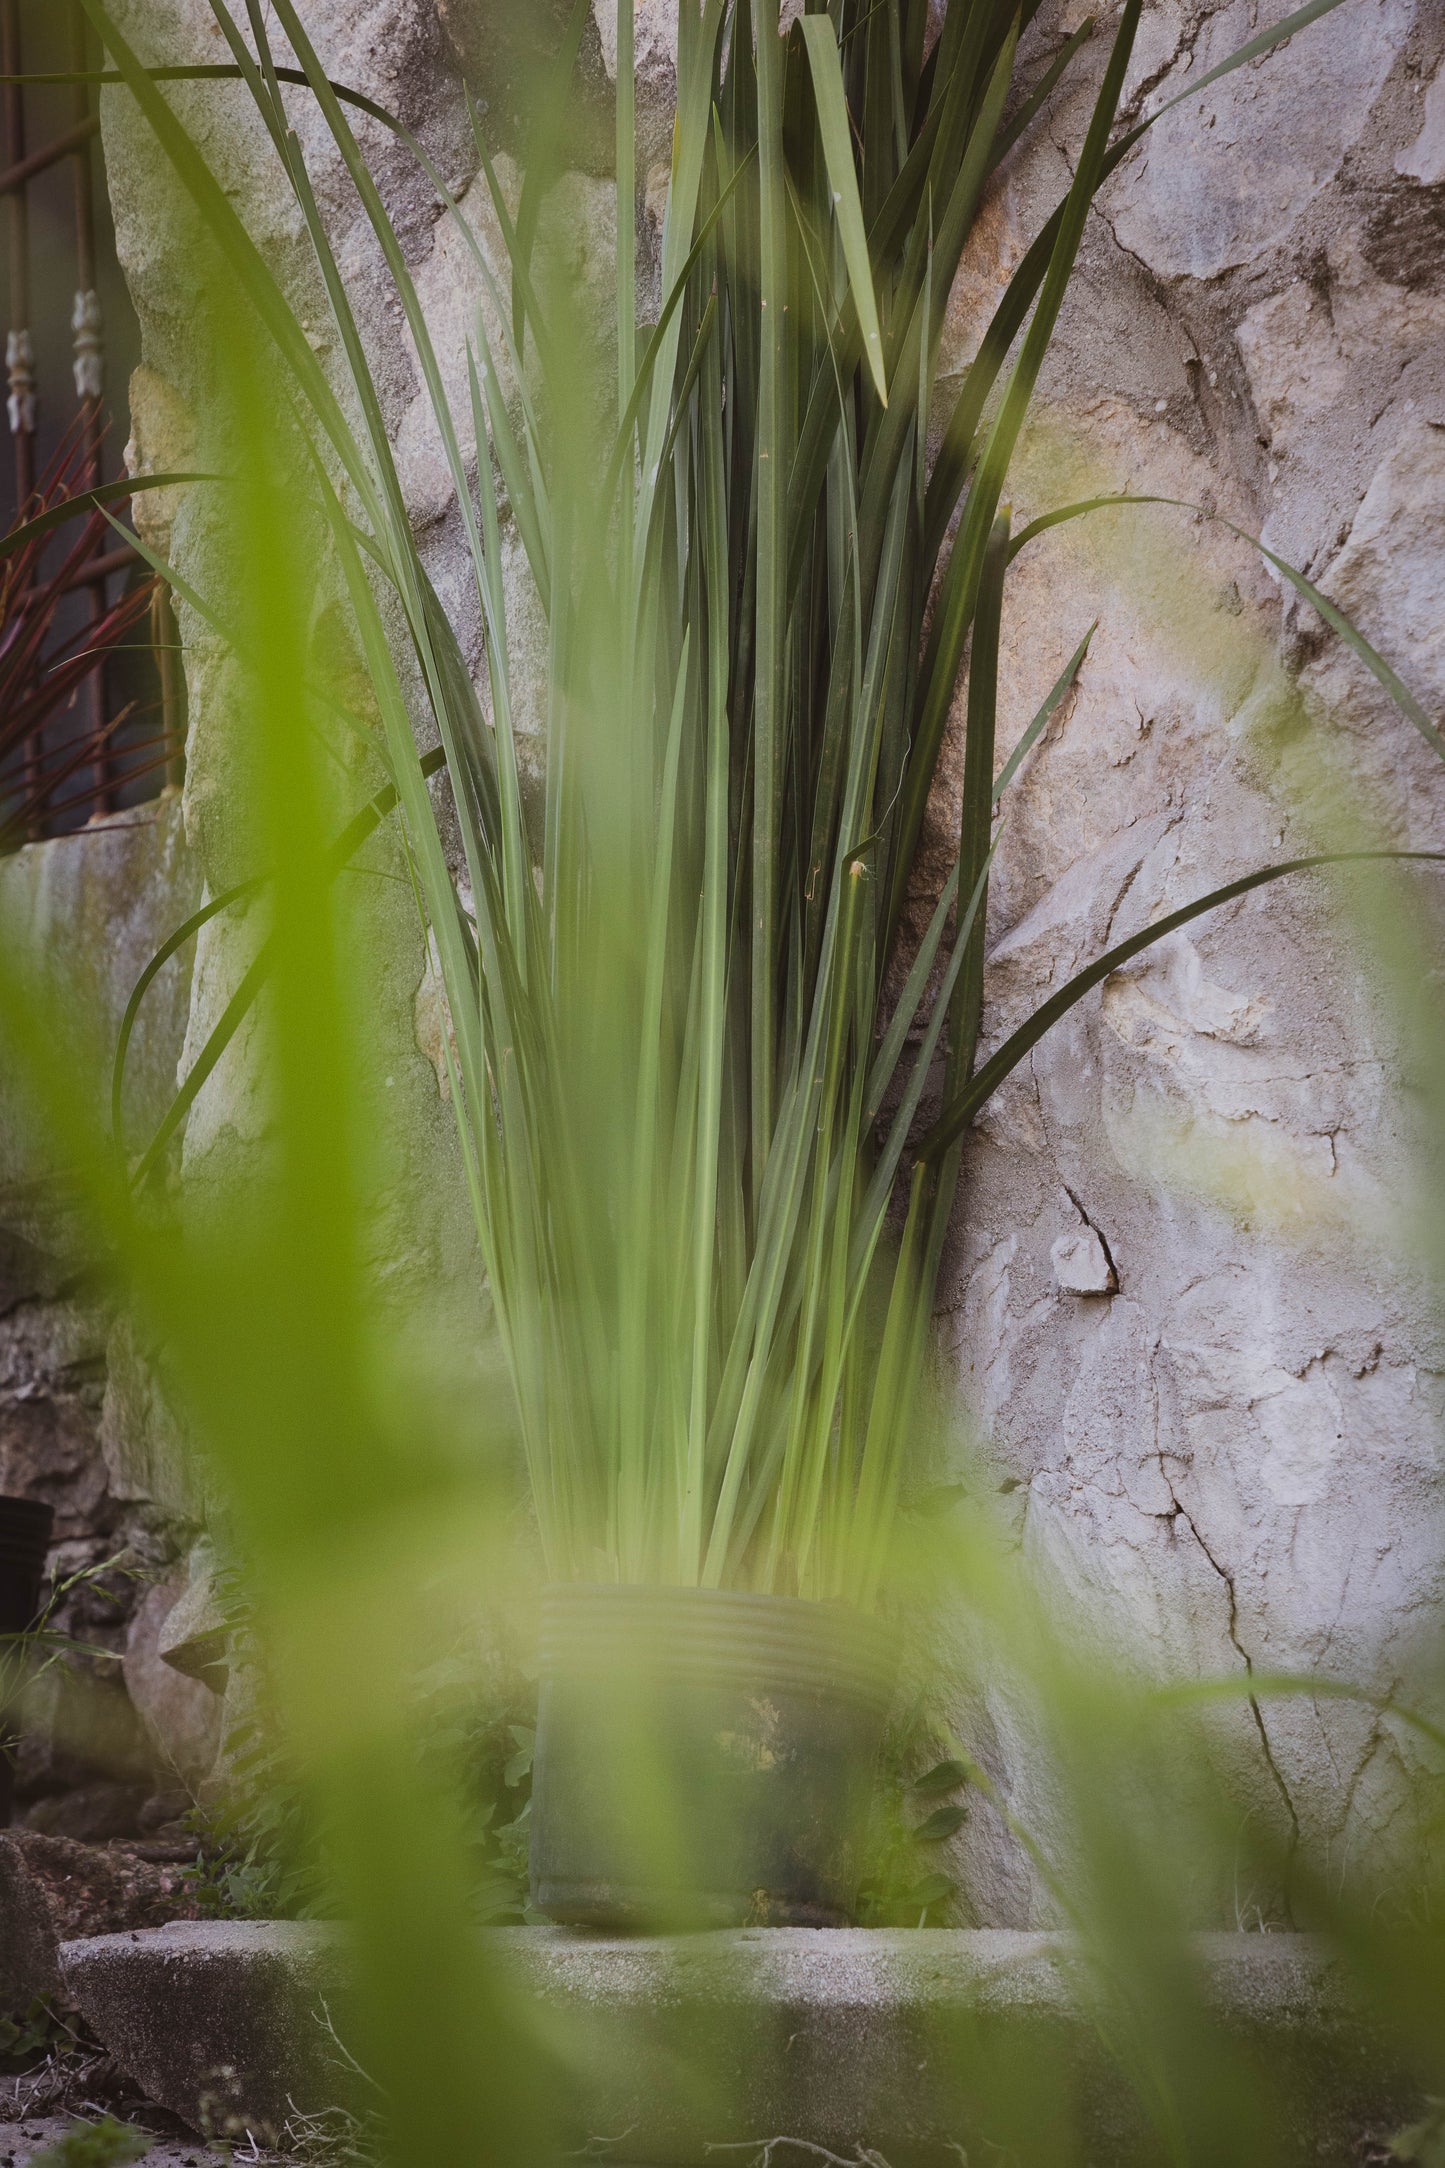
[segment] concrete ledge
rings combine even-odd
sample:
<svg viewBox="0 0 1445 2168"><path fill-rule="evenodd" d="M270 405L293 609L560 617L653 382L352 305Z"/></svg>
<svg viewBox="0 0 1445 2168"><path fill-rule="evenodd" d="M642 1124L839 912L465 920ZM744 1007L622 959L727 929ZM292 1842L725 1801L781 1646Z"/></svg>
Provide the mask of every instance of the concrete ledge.
<svg viewBox="0 0 1445 2168"><path fill-rule="evenodd" d="M341 2056L324 2053L328 2012L345 1996L347 1967L340 1933L314 1923L206 1921L68 1941L59 1950L64 1994L143 2093L206 2136L276 2138L294 2112L310 2113L334 2104L342 2089L334 2068Z"/></svg>
<svg viewBox="0 0 1445 2168"><path fill-rule="evenodd" d="M851 2158L866 2144L890 2162L959 2162L959 2146L1019 2145L1021 2114L1037 2134L1057 2124L1079 2132L1078 2160L1109 2168L1160 2157L1130 2086L1084 2013L1088 1994L1067 1938L1006 1932L752 1930L674 1938L598 1939L552 1929L507 1929L486 1938L519 1992L547 2014L546 2037L565 2042L566 2067L555 2074L573 2141L622 2161L722 2168L716 2148L785 2135ZM309 2111L337 2098L340 2057L326 2055L328 2016L345 2029L346 1951L337 1931L288 1924L190 1923L66 1944L61 1954L66 1990L114 2056L152 2096L200 2129L275 2132L294 2106ZM1397 2127L1411 2103L1349 2004L1334 1959L1310 1937L1203 1935L1194 1946L1210 2047L1191 2039L1184 2082L1223 2094L1258 2081L1249 2159L1348 2164L1362 2139Z"/></svg>

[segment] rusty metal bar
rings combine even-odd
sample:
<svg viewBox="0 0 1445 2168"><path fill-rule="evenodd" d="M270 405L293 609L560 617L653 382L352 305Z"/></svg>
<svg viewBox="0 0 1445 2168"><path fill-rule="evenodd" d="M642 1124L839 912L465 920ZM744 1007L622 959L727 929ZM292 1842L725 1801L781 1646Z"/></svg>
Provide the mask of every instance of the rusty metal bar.
<svg viewBox="0 0 1445 2168"><path fill-rule="evenodd" d="M142 562L139 553L131 546L117 548L101 556L94 558L65 583L61 591L65 593L77 592L85 589L95 582L108 580L117 573L121 573ZM21 611L31 608L39 598L33 594L18 597L13 607Z"/></svg>
<svg viewBox="0 0 1445 2168"><path fill-rule="evenodd" d="M71 322L74 345L73 378L80 409L85 453L84 486L95 487L102 479L104 428L102 405L105 387L104 325L98 291L90 97L88 85L78 81L73 88L74 128L73 185L76 244L76 287ZM115 759L105 728L107 709L107 672L103 662L87 682L86 698L96 755L94 769L96 811L103 814L116 810ZM78 75L85 71L88 59L86 19L79 0L69 0L70 64ZM100 573L87 584L87 607L92 625L106 613L106 580Z"/></svg>
<svg viewBox="0 0 1445 2168"><path fill-rule="evenodd" d="M100 479L100 404L105 390L103 325L97 288L95 207L91 145L96 124L90 112L90 90L83 81L73 87L75 119L73 151L76 246L76 299L72 322L75 344L74 376L77 396L90 410L87 433L96 482ZM71 62L77 74L84 72L88 60L86 18L79 0L70 0Z"/></svg>
<svg viewBox="0 0 1445 2168"><path fill-rule="evenodd" d="M184 678L181 664L178 629L168 586L159 580L154 591L151 614L151 635L160 677L163 738L167 748L166 781L168 787L181 787L185 778Z"/></svg>
<svg viewBox="0 0 1445 2168"><path fill-rule="evenodd" d="M100 126L94 107L91 38L82 0L43 0L47 18L64 12L72 103L69 126L38 149L27 143L27 117L24 55L25 0L0 0L0 72L9 79L0 88L0 228L8 244L7 408L19 512L34 495L38 466L38 389L32 320L32 236L28 189L40 176L70 162L76 281L70 323L76 420L67 440L78 447L78 484L92 488L105 478L107 437L105 328L100 299L95 151ZM58 806L45 804L46 734L36 731L24 747L24 780L32 838L53 832L56 814L71 804L87 804L100 813L115 810L123 777L122 762L109 740L116 723L109 706L117 691L102 660L80 691L84 724L76 746L93 748L89 766L76 774L88 789ZM184 686L176 646L178 637L167 594L158 589L152 617L169 782L179 782L184 766ZM139 562L133 547L96 549L63 586L79 598L89 627L105 617L114 581ZM59 387L46 384L47 412L57 413ZM25 612L34 605L31 596L17 595L11 606Z"/></svg>
<svg viewBox="0 0 1445 2168"><path fill-rule="evenodd" d="M30 325L29 218L26 190L21 185L6 197L9 246L9 323L6 344L8 390L7 415L12 436L17 514L26 505L34 488L36 408L35 353ZM24 94L21 84L11 80L4 85L3 106L6 167L13 170L27 162ZM0 0L0 62L8 78L24 72L18 0ZM43 740L37 731L27 741L25 752L26 793L30 808L28 829L32 838L44 832L40 793L43 768Z"/></svg>
<svg viewBox="0 0 1445 2168"><path fill-rule="evenodd" d="M7 336L8 416L14 442L18 510L33 491L36 406L33 339L30 327L29 216L24 188L11 192L7 203L10 256L9 327ZM26 124L23 86L16 82L7 82L2 93L7 164L13 169L26 159ZM24 71L18 0L0 0L0 54L6 75L17 75Z"/></svg>
<svg viewBox="0 0 1445 2168"><path fill-rule="evenodd" d="M9 403L8 416L14 443L18 508L24 504L33 490L36 407L33 343L30 324L29 237L28 205L23 188L10 194L7 205L10 248L10 318L7 342ZM5 84L3 103L7 163L14 167L26 159L26 129L23 87L17 83ZM6 75L21 73L23 65L18 0L0 0L0 46Z"/></svg>
<svg viewBox="0 0 1445 2168"><path fill-rule="evenodd" d="M78 124L46 146L25 156L0 172L0 195L7 195L26 188L30 182L92 140L99 132L100 123L97 117L91 116L82 124Z"/></svg>

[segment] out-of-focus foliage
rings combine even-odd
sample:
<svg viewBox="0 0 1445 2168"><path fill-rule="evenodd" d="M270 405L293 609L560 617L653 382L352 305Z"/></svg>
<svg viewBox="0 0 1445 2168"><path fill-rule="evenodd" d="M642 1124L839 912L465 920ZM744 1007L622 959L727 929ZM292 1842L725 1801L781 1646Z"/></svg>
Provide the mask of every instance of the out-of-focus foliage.
<svg viewBox="0 0 1445 2168"><path fill-rule="evenodd" d="M404 1377L401 1325L363 1269L362 1203L386 1150L362 1122L373 994L356 929L357 898L334 884L326 846L342 781L329 755L336 720L316 682L311 642L325 596L321 559L298 516L297 476L257 458L227 493L228 526L244 573L229 601L238 658L237 721L251 751L248 838L268 868L272 973L260 1019L269 1137L253 1162L190 1202L153 1183L140 1190L92 1116L109 1050L92 1047L62 985L41 986L24 977L25 942L0 936L0 1010L6 1018L6 1058L27 1080L78 1212L86 1217L96 1277L127 1303L161 1360L166 1390L226 1502L266 1658L276 1718L323 1846L334 1904L350 1919L364 1985L354 2016L355 2049L395 2109L399 2159L484 2161L537 2155L548 2108L524 2029L497 1990L472 1928L472 1873L463 1801L417 1759L412 1684L419 1670L478 1626L478 1608L511 1582L508 1434L478 1422L469 1454L458 1451L452 1407L426 1408ZM271 443L278 396L244 313L229 320L227 412L217 420L230 445Z"/></svg>
<svg viewBox="0 0 1445 2168"><path fill-rule="evenodd" d="M1442 1862L1422 1843L1416 1882L1384 1897L1359 1865L1326 1874L1246 1811L1229 1767L1228 1699L1349 1692L1347 1681L1245 1679L1164 1689L1146 1676L1111 1618L1053 1618L977 1495L891 1541L891 1507L957 1142L970 1084L993 792L990 655L1010 540L998 510L1008 458L1091 192L1120 150L1106 141L1138 6L1129 0L1079 179L1017 281L933 477L919 454L933 325L948 278L942 231L967 159L992 160L1019 21L1003 10L956 6L895 127L889 86L921 53L921 23L863 10L844 49L824 15L778 50L716 5L684 22L664 327L634 344L624 251L613 515L585 406L553 373L545 249L518 244L477 327L476 434L490 438L554 628L547 834L531 836L511 758L497 499L450 444L488 625L490 719L480 711L415 547L365 365L254 10L235 48L308 222L349 362L358 435L224 192L95 1L86 0L211 233L198 278L223 352L212 501L230 548L227 590L186 604L229 661L248 762L242 824L267 944L254 1047L267 1124L255 1151L196 1190L133 1176L88 1113L105 1061L59 988L31 984L0 934L0 1008L90 1229L94 1259L161 1351L165 1384L233 1517L294 1812L324 1856L329 1905L351 1922L359 1993L349 2042L381 2091L390 2159L427 2168L549 2160L600 2135L565 2129L566 2025L545 2035L476 1931L478 1788L462 1750L420 1751L418 1687L481 1640L518 1579L508 1418L479 1406L463 1444L415 1377L367 1252L367 1209L393 1172L365 1092L378 1032L357 888L335 878L364 792L401 811L403 847L447 976L468 1168L553 1570L676 1574L872 1596L884 1572L915 1572L924 1620L948 1591L964 1698L1007 1697L1060 1841L1050 1849L956 1741L901 1743L868 1902L889 1919L941 1904L927 1853L964 1807L1011 1833L1056 1920L1077 1930L1075 1974L1119 2097L1143 2121L1151 2160L1273 2168L1288 2155L1288 2102L1212 2013L1193 1923L1224 1918L1243 1876L1286 1891L1292 1919L1325 1933L1384 2046L1423 2093L1445 2094ZM879 1008L941 724L967 634L974 642L964 848L893 1031ZM1063 2168L1082 2157L1077 2101L1043 2055L989 2060L966 2026L939 2045L975 2082L980 2155ZM912 1115L874 1135L892 1069L924 1079L952 1010L952 1093L915 1163L902 1248L885 1254L883 1228ZM1441 1669L1429 1620L1411 1693L1376 1705L1439 1828ZM441 732L477 916L462 908L412 735L416 708ZM852 182L872 251L876 351L848 197L834 93L868 109ZM392 234L291 7L282 22L389 249ZM365 664L368 712L343 707L324 659L339 597ZM526 1711L502 1711L487 1750L504 1754L489 1830L526 1785ZM926 643L922 599L960 492L965 506ZM787 292L801 320L765 356L761 305ZM642 1762L628 1775L651 1822L679 1813ZM1037 301L1027 370L1008 373L1010 342ZM376 767L356 784L357 732Z"/></svg>
<svg viewBox="0 0 1445 2168"><path fill-rule="evenodd" d="M944 1868L940 1847L962 1827L970 1809L964 1795L969 1773L963 1763L942 1752L942 1730L929 1714L927 1698L921 1697L896 1716L887 1733L881 1755L859 1893L858 1924L868 1927L941 1925L949 1902L959 1893L955 1876Z"/></svg>
<svg viewBox="0 0 1445 2168"><path fill-rule="evenodd" d="M286 1739L267 1689L265 1649L256 1632L254 1610L240 1575L231 1567L218 1576L232 1668L246 1681L246 1691L222 1738L220 1767L186 1820L201 1849L189 1877L208 1916L259 1919L327 1918L335 1914L337 1901L303 1766ZM416 1751L432 1781L462 1797L470 1865L469 1903L479 1925L518 1923L529 1917L527 1850L536 1708L535 1683L473 1647L438 1658L417 1674L410 1687Z"/></svg>
<svg viewBox="0 0 1445 2168"><path fill-rule="evenodd" d="M127 2164L139 2161L152 2148L151 2134L107 2116L95 2121L76 2121L56 2140L31 2155L31 2168L127 2168Z"/></svg>

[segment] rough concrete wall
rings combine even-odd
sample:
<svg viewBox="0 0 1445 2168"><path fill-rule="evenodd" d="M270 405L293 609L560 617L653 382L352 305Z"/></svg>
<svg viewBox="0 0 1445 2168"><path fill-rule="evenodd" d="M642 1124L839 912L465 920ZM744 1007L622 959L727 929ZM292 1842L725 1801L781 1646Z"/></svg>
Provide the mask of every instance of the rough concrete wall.
<svg viewBox="0 0 1445 2168"><path fill-rule="evenodd" d="M370 1241L398 1306L418 1313L455 1298L456 1331L437 1340L474 1341L482 1294L450 1110L441 1104L431 1064L416 1043L412 1010L426 955L394 833L385 826L341 878L382 1031L363 1088L366 1132L378 1139ZM210 312L214 263L201 246L197 218L126 93L106 97L103 121L119 255L141 318L143 363L132 385L133 472L232 456L218 432L217 368L226 361ZM234 662L217 636L183 603L180 610L192 719L183 807L187 840L211 892L255 874L257 857L248 822L247 749ZM307 14L333 75L364 84L420 127L444 172L463 187L469 174L457 161L466 114L440 30L428 6L311 8ZM238 206L328 363L335 358L335 336L299 214L244 87L211 84L178 90L175 103ZM310 97L296 93L296 124L351 288L389 426L400 431L418 386L381 260ZM236 1036L198 1097L186 1127L181 1172L196 1192L242 1163L266 1138L267 1114L255 1032L258 1010ZM225 595L234 579L233 541L203 489L162 492L137 504L146 535L202 596ZM183 1063L194 1061L254 954L265 910L240 908L218 916L200 934ZM144 58L214 60L220 38L205 0L143 0L115 12ZM408 255L424 261L433 246L435 219L429 188L386 130L362 121L365 149L383 183ZM313 634L335 680L364 705L358 662L326 615L324 596ZM385 778L357 744L337 749L349 760L337 825L364 804ZM455 567L444 546L432 555L439 581L455 585Z"/></svg>
<svg viewBox="0 0 1445 2168"><path fill-rule="evenodd" d="M54 1626L110 1654L51 1671L18 1760L18 1795L36 1826L84 1837L125 1832L156 1787L176 1782L165 1757L169 1745L194 1762L214 1747L213 1696L173 1673L159 1683L171 1702L165 1726L146 1722L155 1698L145 1666L153 1619L178 1594L177 1549L185 1549L200 1509L178 1457L171 1456L169 1482L140 1482L126 1452L128 1383L135 1370L130 1331L98 1296L66 1198L65 1169L22 1096L18 1070L0 1065L0 1491L44 1500L56 1513L50 1569L57 1583L124 1553L131 1572L80 1585L54 1614ZM160 945L198 901L199 880L184 845L178 800L170 795L93 825L81 833L25 848L0 865L0 925L26 948L31 967L89 1034L104 1075L131 988ZM127 1145L147 1143L172 1096L189 1003L191 957L184 949L154 981L132 1038L123 1105ZM94 1110L97 1122L109 1123L102 1084ZM153 1459L159 1442L153 1424L145 1433Z"/></svg>
<svg viewBox="0 0 1445 2168"><path fill-rule="evenodd" d="M970 1151L943 1295L942 1339L1016 1512L1019 1537L1074 1632L1126 1637L1160 1673L1318 1670L1387 1692L1414 1678L1441 1588L1441 1343L1438 1311L1411 1268L1395 1017L1372 994L1357 879L1271 887L1183 931L1116 976L1041 1044L985 1115ZM1439 141L1445 17L1407 0L1351 0L1338 13L1164 120L1103 193L1014 482L1017 520L1102 491L1156 492L1201 504L1265 539L1340 602L1438 717L1445 705L1445 199ZM1076 691L1029 760L1003 833L992 900L987 1036L995 1044L1067 971L1166 912L1257 864L1317 848L1364 804L1386 839L1422 848L1445 841L1445 773L1367 675L1228 531L1166 510L1112 513L1044 538L1019 560L1005 618L1007 749L1092 619L1100 624ZM1420 1832L1399 1733L1362 1705L1273 1700L1224 1723L1243 1798L1267 1824L1399 1890ZM1005 277L1065 184L1087 114L1085 91L1057 103L999 176L954 299L949 340L965 359ZM1147 112L1240 45L1277 10L1167 3L1147 9L1126 98L1131 115ZM1041 1896L985 1810L961 1847L982 1917L1014 1921ZM1002 1698L976 1716L979 1743L1026 1822L1048 1817L1037 1768ZM1040 20L1040 56L1085 12L1065 4ZM1278 1916L1280 1890L1243 1887L1240 1914ZM1280 659L1301 670L1307 711L1292 705ZM1309 785L1334 767L1345 801Z"/></svg>
<svg viewBox="0 0 1445 2168"><path fill-rule="evenodd" d="M1099 1609L1162 1670L1321 1667L1381 1688L1406 1678L1439 1581L1441 1364L1436 1320L1397 1239L1402 1115L1392 1088L1392 1023L1369 994L1345 888L1297 885L1224 911L1117 977L1045 1043L983 1121L970 1153L944 1292L941 1342L1016 1507L1022 1541L1082 1633ZM1269 538L1334 593L1438 710L1445 693L1438 596L1445 571L1445 310L1440 241L1445 208L1445 20L1426 0L1349 0L1339 13L1161 125L1114 179L1093 219L1015 486L1018 518L1094 490L1128 487L1192 499ZM999 857L991 908L990 1033L997 1037L1070 968L1155 915L1330 826L1332 805L1300 794L1321 745L1392 836L1439 840L1442 777L1405 726L1228 533L1161 510L1049 538L1019 562L1006 627L1005 751L1091 619L1101 625L1079 685L1024 771ZM1417 1835L1397 1735L1348 1705L1276 1704L1227 1719L1244 1796L1257 1812L1400 1883ZM112 96L105 125L121 246L146 338L137 455L158 465L204 421L204 359L194 333L186 216L122 100ZM492 62L486 7L445 0L438 15L422 0L311 0L304 17L329 70L419 124L460 195L473 179L453 55ZM431 453L418 378L375 257L305 100L293 107L355 293L432 571L477 654L454 506ZM1000 172L951 308L946 363L963 367L1001 284L1064 185L1086 121L1088 66ZM242 99L212 86L175 95L298 296L309 278L296 218ZM1164 0L1147 10L1129 93L1132 112L1164 99L1260 27L1252 0ZM440 1211L457 1181L431 1075L412 1046L410 1007L423 959L413 931L379 923L412 1173ZM209 879L235 878L225 701L198 627L190 625L194 750L186 822ZM366 129L451 371L472 299L444 227L383 134ZM1024 1926L1046 1907L1026 1864L984 1812L962 1838L962 1864L980 1922ZM1040 1766L1003 1696L968 1719L1015 1810L1048 1832ZM156 59L215 56L205 0L131 0L131 28ZM196 1111L187 1165L249 1130L243 1047ZM216 1011L246 951L220 926L198 972L192 1038ZM579 276L607 256L608 188L579 174L574 189ZM647 127L671 97L666 7L641 13ZM1084 11L1076 0L1049 0L1029 36L1036 67ZM184 506L173 527L178 562L204 564L204 521ZM456 1232L417 1263L443 1275L472 1268ZM613 23L598 0L592 93L603 97ZM947 772L930 839L941 866L952 824ZM1280 659L1301 671L1313 719L1292 707ZM1278 1891L1243 1892L1240 1911L1278 1912ZM506 83L491 102L506 141Z"/></svg>

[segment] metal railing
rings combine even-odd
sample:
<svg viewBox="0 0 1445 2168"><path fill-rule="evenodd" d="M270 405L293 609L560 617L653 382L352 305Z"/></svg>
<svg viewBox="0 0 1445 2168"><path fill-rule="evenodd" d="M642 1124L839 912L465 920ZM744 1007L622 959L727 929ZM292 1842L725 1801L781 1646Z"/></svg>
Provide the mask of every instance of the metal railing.
<svg viewBox="0 0 1445 2168"><path fill-rule="evenodd" d="M32 149L30 93L24 84L8 79L0 93L4 165L0 180L7 262L9 312L5 343L6 411L11 439L17 516L34 495L40 478L38 448L43 400L58 420L63 410L76 460L66 485L76 493L105 481L111 437L106 400L107 349L97 251L96 189L104 184L96 154L99 122L87 84L70 87L71 123ZM69 323L72 385L61 389L39 382L34 297L30 191L36 180L69 162L74 274ZM82 729L90 743L80 802L84 813L111 813L126 775L113 737L115 723L106 658L100 654L76 697L83 705ZM149 761L146 773L158 780L178 780L182 756L174 625L165 591L158 586L151 618L163 757ZM113 534L64 583L78 595L90 625L105 617L116 587L137 566L136 552L116 545ZM35 838L52 832L57 824L41 786L47 754L43 731L34 733L25 746L27 832ZM42 0L52 60L56 15L65 9L68 50L63 66L80 74L91 66L87 23L79 0ZM0 74L12 79L25 73L22 0L0 0ZM73 817L78 797L66 801Z"/></svg>

